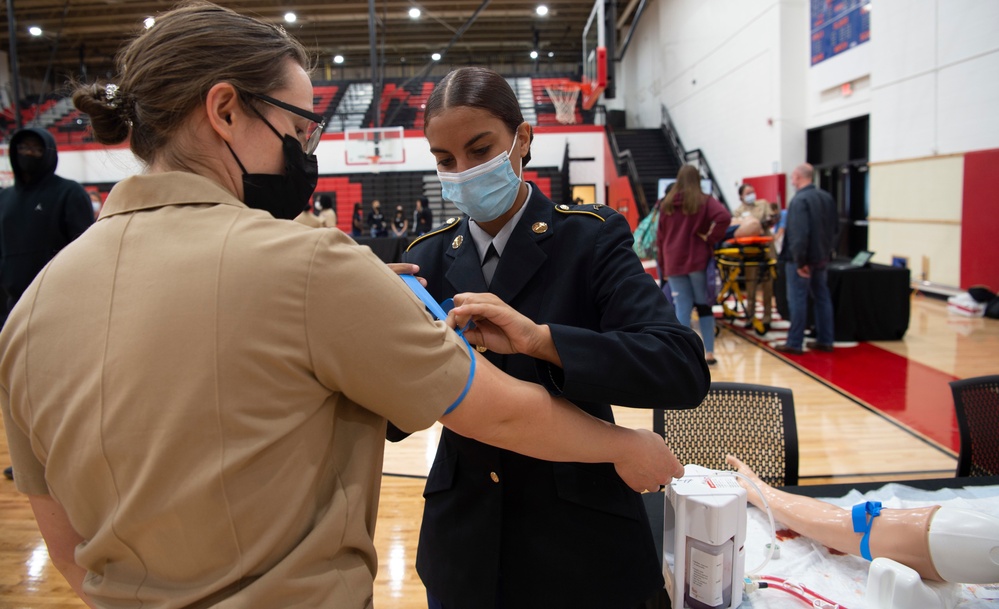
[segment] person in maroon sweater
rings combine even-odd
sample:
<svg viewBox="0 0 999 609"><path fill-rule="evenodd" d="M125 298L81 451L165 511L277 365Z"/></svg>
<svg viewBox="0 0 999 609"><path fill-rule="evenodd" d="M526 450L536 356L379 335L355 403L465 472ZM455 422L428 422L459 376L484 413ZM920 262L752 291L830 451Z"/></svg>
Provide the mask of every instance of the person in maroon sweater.
<svg viewBox="0 0 999 609"><path fill-rule="evenodd" d="M685 164L678 172L677 179L661 202L657 235L659 266L669 283L677 317L681 323L691 326L691 312L696 307L698 314L701 337L705 347L705 358L708 364L716 364L713 353L714 323L712 304L709 300L706 270L709 261L713 255L714 244L721 240L731 222L731 212L713 196L703 194L700 184L701 177L697 167Z"/></svg>

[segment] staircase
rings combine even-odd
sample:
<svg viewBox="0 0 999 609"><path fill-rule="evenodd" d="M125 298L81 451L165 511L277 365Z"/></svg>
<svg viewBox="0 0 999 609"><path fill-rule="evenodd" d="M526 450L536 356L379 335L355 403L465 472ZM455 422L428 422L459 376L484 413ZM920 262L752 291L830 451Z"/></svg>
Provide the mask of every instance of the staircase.
<svg viewBox="0 0 999 609"><path fill-rule="evenodd" d="M618 149L622 152L630 150L636 166L643 193L650 209L657 199L659 178L675 178L681 164L672 151L666 137L661 129L624 129L614 131Z"/></svg>

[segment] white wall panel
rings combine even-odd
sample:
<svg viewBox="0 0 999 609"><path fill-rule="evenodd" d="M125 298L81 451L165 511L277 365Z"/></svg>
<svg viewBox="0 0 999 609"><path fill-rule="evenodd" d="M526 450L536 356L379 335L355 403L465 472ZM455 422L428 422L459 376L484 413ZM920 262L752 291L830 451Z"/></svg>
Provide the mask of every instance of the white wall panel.
<svg viewBox="0 0 999 609"><path fill-rule="evenodd" d="M883 264L890 264L893 256L902 256L907 258L912 280L920 280L923 268L922 262L924 255L928 260L928 264L926 280L948 286L960 286L960 226L947 224L909 224L890 222L871 222L869 226L869 242L868 249L875 252L874 261Z"/></svg>
<svg viewBox="0 0 999 609"><path fill-rule="evenodd" d="M871 25L871 40L867 45L873 50L870 65L874 88L920 74L935 66L937 41L936 24L937 0L872 0Z"/></svg>
<svg viewBox="0 0 999 609"><path fill-rule="evenodd" d="M868 249L876 252L875 261L890 264L892 256L907 256L915 280L922 271L922 256L928 257L930 262L927 280L946 285L960 286L960 226L962 205L964 160L960 155L937 158L871 165L870 170L870 199Z"/></svg>
<svg viewBox="0 0 999 609"><path fill-rule="evenodd" d="M939 153L962 152L999 147L999 49L988 54L954 64L939 71L937 93L939 101L937 110L938 138Z"/></svg>
<svg viewBox="0 0 999 609"><path fill-rule="evenodd" d="M983 54L999 50L999 39L996 35L999 24L999 2L992 0L948 0L940 3L937 15L938 51L938 63L943 66Z"/></svg>
<svg viewBox="0 0 999 609"><path fill-rule="evenodd" d="M936 110L937 78L934 72L920 77L907 79L890 86L879 89L873 96L870 123L870 160L875 161L930 156L937 153L936 132Z"/></svg>
<svg viewBox="0 0 999 609"><path fill-rule="evenodd" d="M869 212L870 218L890 218L902 221L930 221L934 220L957 221L961 219L963 184L963 156L948 156L932 159L871 165L870 172L871 208Z"/></svg>

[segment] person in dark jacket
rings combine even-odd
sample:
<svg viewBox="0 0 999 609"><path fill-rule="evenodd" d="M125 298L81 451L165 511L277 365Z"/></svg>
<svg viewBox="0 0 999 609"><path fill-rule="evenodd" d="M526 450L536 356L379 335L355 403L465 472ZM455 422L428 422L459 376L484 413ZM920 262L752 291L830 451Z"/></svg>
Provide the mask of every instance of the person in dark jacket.
<svg viewBox="0 0 999 609"><path fill-rule="evenodd" d="M413 231L416 236L420 236L427 233L432 229L433 221L433 213L429 207L429 201L427 197L423 196L416 199L414 214Z"/></svg>
<svg viewBox="0 0 999 609"><path fill-rule="evenodd" d="M381 210L381 205L379 200L372 201L372 208L367 217L366 223L371 237L388 237L388 221Z"/></svg>
<svg viewBox="0 0 999 609"><path fill-rule="evenodd" d="M9 148L10 163L14 177L14 185L0 191L0 285L3 297L1 327L16 303L38 273L60 250L86 230L94 221L94 211L89 195L79 183L55 175L58 157L54 138L47 130L40 128L23 128L11 137ZM9 478L13 475L10 467L3 472Z"/></svg>
<svg viewBox="0 0 999 609"><path fill-rule="evenodd" d="M35 276L60 250L86 230L94 221L93 209L89 196L82 186L75 182L55 175L58 157L54 138L47 130L40 128L24 128L12 135L9 147L10 162L15 181L13 186L0 192L0 285L4 296L3 321Z"/></svg>
<svg viewBox="0 0 999 609"><path fill-rule="evenodd" d="M827 266L832 257L837 240L838 228L838 213L836 204L830 194L813 186L814 167L806 163L795 168L791 175L791 183L797 192L789 204L783 246L778 260L785 265L788 304L791 320L786 342L775 347L780 352L798 355L803 353L805 329L808 317L808 298L810 292L814 299L814 317L817 335L813 348L830 353L834 348L833 308L827 281Z"/></svg>
<svg viewBox="0 0 999 609"><path fill-rule="evenodd" d="M354 237L358 237L362 236L364 227L364 215L360 203L355 203L352 216L352 224L351 235Z"/></svg>
<svg viewBox="0 0 999 609"><path fill-rule="evenodd" d="M698 335L678 322L672 308L633 251L631 229L623 216L605 205L556 205L534 184L523 180L523 168L530 159L531 127L523 118L515 95L501 76L481 67L454 70L436 86L426 105L425 134L437 161L443 194L469 217L447 219L442 227L414 241L404 259L417 265L431 295L439 301L453 296L455 321L461 324L471 316L477 325L464 334L491 362L515 377L541 385L594 416L613 422L611 404L642 408L690 408L699 405L711 382ZM425 507L416 562L432 609L550 608L633 609L643 606L661 593L664 581L643 501L606 464L554 463L502 450L445 430L425 488Z"/></svg>

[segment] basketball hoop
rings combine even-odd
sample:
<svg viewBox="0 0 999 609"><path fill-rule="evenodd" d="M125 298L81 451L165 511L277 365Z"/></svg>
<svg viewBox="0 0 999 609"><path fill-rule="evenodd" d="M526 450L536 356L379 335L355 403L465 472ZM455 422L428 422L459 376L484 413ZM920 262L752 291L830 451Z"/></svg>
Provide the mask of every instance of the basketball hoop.
<svg viewBox="0 0 999 609"><path fill-rule="evenodd" d="M375 155L371 155L367 157L370 165L371 165L371 172L376 174L379 173L380 169L379 163L382 158L377 154Z"/></svg>
<svg viewBox="0 0 999 609"><path fill-rule="evenodd" d="M568 81L563 82L546 85L546 90L554 105L556 110L556 118L560 124L575 124L576 120L576 106L579 96L581 87L579 83Z"/></svg>

